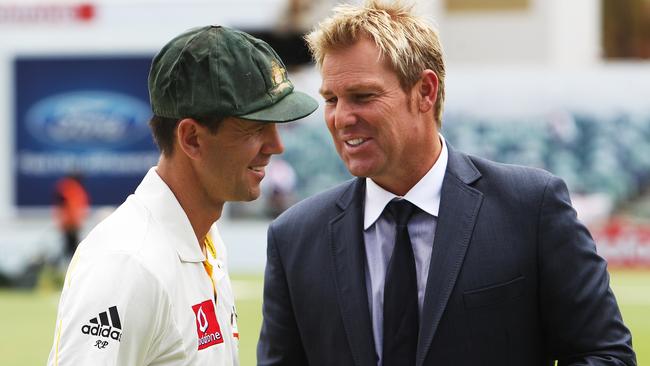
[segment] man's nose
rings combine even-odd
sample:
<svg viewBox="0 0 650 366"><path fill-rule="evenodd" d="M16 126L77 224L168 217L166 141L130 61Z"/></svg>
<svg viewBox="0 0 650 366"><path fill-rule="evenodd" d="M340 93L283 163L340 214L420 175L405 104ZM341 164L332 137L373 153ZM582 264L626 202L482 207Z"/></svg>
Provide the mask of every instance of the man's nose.
<svg viewBox="0 0 650 366"><path fill-rule="evenodd" d="M356 124L356 116L350 104L343 101L338 101L334 113L334 125L336 129L343 129L352 125Z"/></svg>
<svg viewBox="0 0 650 366"><path fill-rule="evenodd" d="M282 142L277 128L275 123L271 123L266 130L265 135L265 140L262 152L269 155L276 154L280 154L284 151L284 147Z"/></svg>

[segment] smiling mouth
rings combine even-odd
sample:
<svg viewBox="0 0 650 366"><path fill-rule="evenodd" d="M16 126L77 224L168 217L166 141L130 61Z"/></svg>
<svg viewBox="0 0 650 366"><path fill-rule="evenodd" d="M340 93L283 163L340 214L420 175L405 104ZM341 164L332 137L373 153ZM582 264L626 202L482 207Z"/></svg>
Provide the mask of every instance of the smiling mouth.
<svg viewBox="0 0 650 366"><path fill-rule="evenodd" d="M248 167L248 169L256 172L264 172L264 167L266 166L250 166L252 167Z"/></svg>
<svg viewBox="0 0 650 366"><path fill-rule="evenodd" d="M367 141L367 139L361 138L354 138L356 139L352 139L345 141L346 145L354 147L358 146Z"/></svg>

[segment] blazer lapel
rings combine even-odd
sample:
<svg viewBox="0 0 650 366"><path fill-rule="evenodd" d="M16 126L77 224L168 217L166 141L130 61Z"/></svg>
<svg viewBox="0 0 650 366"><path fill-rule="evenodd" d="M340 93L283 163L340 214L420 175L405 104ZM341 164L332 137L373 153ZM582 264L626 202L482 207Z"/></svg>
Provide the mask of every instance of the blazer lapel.
<svg viewBox="0 0 650 366"><path fill-rule="evenodd" d="M361 179L356 179L336 203L343 211L329 222L329 238L334 267L334 273L339 305L343 320L344 327L356 366L376 365L377 361L368 302L365 274L366 260L363 235L363 204L365 193L365 181Z"/></svg>
<svg viewBox="0 0 650 366"><path fill-rule="evenodd" d="M420 325L419 340L417 350L416 365L421 366L424 361L451 293L453 289L465 256L483 198L482 193L468 186L481 176L467 156L456 152L448 144L449 156L447 169L442 187L440 207L424 301Z"/></svg>

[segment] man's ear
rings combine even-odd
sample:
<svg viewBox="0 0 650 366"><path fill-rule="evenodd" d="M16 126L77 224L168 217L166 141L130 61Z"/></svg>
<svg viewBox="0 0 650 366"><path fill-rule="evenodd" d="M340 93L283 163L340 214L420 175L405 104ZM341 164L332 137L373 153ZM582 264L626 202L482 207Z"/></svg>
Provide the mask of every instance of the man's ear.
<svg viewBox="0 0 650 366"><path fill-rule="evenodd" d="M434 107L436 103L437 99L438 87L438 78L434 71L427 69L422 71L420 79L417 86L417 91L419 94L419 111L425 113L431 111Z"/></svg>
<svg viewBox="0 0 650 366"><path fill-rule="evenodd" d="M191 159L197 159L200 155L200 142L199 136L202 126L195 120L191 118L186 118L179 121L176 131L176 141L181 151L182 151Z"/></svg>

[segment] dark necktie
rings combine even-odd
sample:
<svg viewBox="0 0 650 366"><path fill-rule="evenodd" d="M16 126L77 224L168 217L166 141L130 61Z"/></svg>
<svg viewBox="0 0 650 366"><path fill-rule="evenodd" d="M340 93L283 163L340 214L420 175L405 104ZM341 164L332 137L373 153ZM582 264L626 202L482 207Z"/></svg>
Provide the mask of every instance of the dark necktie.
<svg viewBox="0 0 650 366"><path fill-rule="evenodd" d="M399 201L391 201L387 206L386 210L394 219L396 226L395 246L389 263L385 281L384 294L383 325L383 351L382 360L383 366L414 366L415 362L418 334L418 291L414 255L407 227L408 221L416 209L414 205L404 199Z"/></svg>

